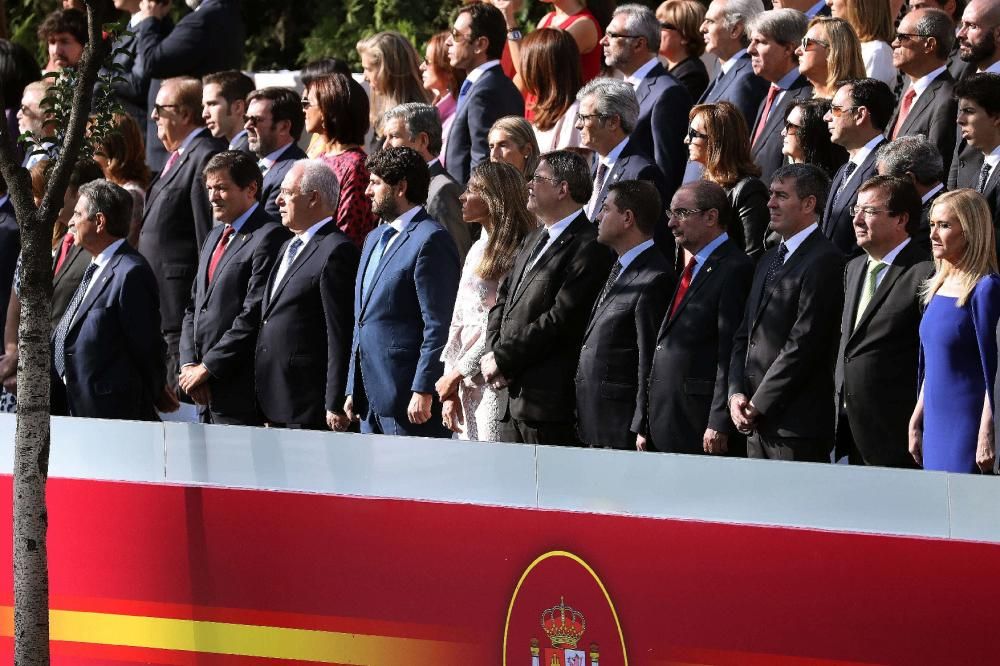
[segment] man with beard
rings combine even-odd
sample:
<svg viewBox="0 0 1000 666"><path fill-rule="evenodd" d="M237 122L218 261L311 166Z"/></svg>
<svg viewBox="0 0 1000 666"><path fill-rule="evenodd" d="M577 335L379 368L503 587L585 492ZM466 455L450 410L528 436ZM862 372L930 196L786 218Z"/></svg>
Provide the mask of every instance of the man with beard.
<svg viewBox="0 0 1000 666"><path fill-rule="evenodd" d="M445 373L441 354L448 336L460 275L458 251L449 233L429 216L424 208L430 181L428 163L417 151L406 147L388 147L369 157L365 163L371 178L365 194L372 200L372 210L384 223L369 233L364 244L354 292L355 322L344 411L351 419L360 419L362 433L444 437L450 437L450 431L443 425L440 401L436 398L435 381Z"/></svg>
<svg viewBox="0 0 1000 666"><path fill-rule="evenodd" d="M296 160L306 159L306 154L297 144L304 127L304 116L299 95L287 88L270 87L254 91L247 96L247 112L245 118L245 126L250 151L258 158L258 166L264 177L260 200L268 214L277 217L279 213L276 201L283 179Z"/></svg>

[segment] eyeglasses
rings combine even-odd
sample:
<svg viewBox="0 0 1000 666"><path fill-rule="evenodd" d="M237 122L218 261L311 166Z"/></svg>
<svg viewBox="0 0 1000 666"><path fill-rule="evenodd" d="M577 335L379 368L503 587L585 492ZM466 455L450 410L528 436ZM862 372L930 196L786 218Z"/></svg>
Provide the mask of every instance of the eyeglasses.
<svg viewBox="0 0 1000 666"><path fill-rule="evenodd" d="M153 104L154 111L158 114L156 115L161 115L165 109L175 108L173 109L179 108L180 105L176 104L162 104L164 105L157 104Z"/></svg>
<svg viewBox="0 0 1000 666"><path fill-rule="evenodd" d="M284 188L279 188L279 196L285 199L289 199L299 195L306 194L310 194L317 190L295 190Z"/></svg>
<svg viewBox="0 0 1000 666"><path fill-rule="evenodd" d="M833 117L841 117L845 113L856 110L863 107L855 106L840 106L831 104L830 112Z"/></svg>
<svg viewBox="0 0 1000 666"><path fill-rule="evenodd" d="M795 124L785 119L784 124L784 130L787 135L793 136L797 135L800 130L803 129L803 126Z"/></svg>
<svg viewBox="0 0 1000 666"><path fill-rule="evenodd" d="M666 22L660 22L660 26L661 30L676 31L679 29L673 24Z"/></svg>
<svg viewBox="0 0 1000 666"><path fill-rule="evenodd" d="M931 36L925 35L906 33L896 32L896 41L901 43L908 40L927 39Z"/></svg>
<svg viewBox="0 0 1000 666"><path fill-rule="evenodd" d="M848 210L853 217L856 217L863 214L866 218L871 218L884 212L892 216L899 214L887 208L878 208L871 206L853 206Z"/></svg>
<svg viewBox="0 0 1000 666"><path fill-rule="evenodd" d="M695 209L677 208L675 209L667 209L665 212L668 220L674 219L681 221L686 219L693 215L706 212L706 209Z"/></svg>
<svg viewBox="0 0 1000 666"><path fill-rule="evenodd" d="M307 110L313 106L312 102L307 98L302 98L301 101L301 106L303 110L303 111Z"/></svg>
<svg viewBox="0 0 1000 666"><path fill-rule="evenodd" d="M577 124L581 124L592 118L602 118L609 117L605 114L595 113L588 114L584 114L576 113L575 120Z"/></svg>
<svg viewBox="0 0 1000 666"><path fill-rule="evenodd" d="M690 127L686 135L688 139L692 141L696 139L703 139L707 140L710 136L706 134L698 131Z"/></svg>
<svg viewBox="0 0 1000 666"><path fill-rule="evenodd" d="M256 126L260 124L269 118L259 116L255 116L245 115L243 118L245 125L251 125Z"/></svg>
<svg viewBox="0 0 1000 666"><path fill-rule="evenodd" d="M545 181L549 182L553 184L558 184L564 181L562 179L547 177L536 174L534 174L528 181L536 183L540 181Z"/></svg>
<svg viewBox="0 0 1000 666"><path fill-rule="evenodd" d="M637 39L641 37L640 35L633 35L621 33L617 33L610 31L605 31L605 35L610 39Z"/></svg>
<svg viewBox="0 0 1000 666"><path fill-rule="evenodd" d="M470 35L466 36L461 33L456 29L452 28L449 32L450 37L454 43L471 42L475 38Z"/></svg>
<svg viewBox="0 0 1000 666"><path fill-rule="evenodd" d="M817 44L825 48L829 49L830 43L826 41L813 38L807 36L803 36L800 44L803 51L809 51L812 44Z"/></svg>

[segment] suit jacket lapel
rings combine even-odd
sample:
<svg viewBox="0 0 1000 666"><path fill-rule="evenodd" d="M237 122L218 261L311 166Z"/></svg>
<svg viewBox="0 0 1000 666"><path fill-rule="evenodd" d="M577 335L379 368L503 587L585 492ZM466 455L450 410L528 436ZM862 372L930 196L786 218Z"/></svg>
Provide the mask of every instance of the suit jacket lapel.
<svg viewBox="0 0 1000 666"><path fill-rule="evenodd" d="M239 232L235 233L225 251L221 257L215 271L215 279L208 283L205 292L206 301L218 281L217 277L221 274L231 259L240 252L253 233L259 226L256 219L259 211L263 210L259 205L257 211L245 221ZM212 243L208 261L211 262L211 255L214 251L222 232L220 228L219 234ZM206 266L206 274L200 278L207 281L207 263Z"/></svg>
<svg viewBox="0 0 1000 666"><path fill-rule="evenodd" d="M652 88L653 82L652 74L653 70L651 70L643 79L636 90L636 95L638 103L641 109L644 100L650 93Z"/></svg>
<svg viewBox="0 0 1000 666"><path fill-rule="evenodd" d="M818 228L808 236L803 241L792 255L786 258L783 264L776 273L771 285L767 286L762 283L761 287L762 292L754 318L754 326L755 326L774 290L780 282L783 277L800 263L810 248L816 233L822 233Z"/></svg>
<svg viewBox="0 0 1000 666"><path fill-rule="evenodd" d="M53 283L54 286L60 283L70 267L76 260L79 255L84 251L82 246L73 245L68 252L59 271L55 273Z"/></svg>
<svg viewBox="0 0 1000 666"><path fill-rule="evenodd" d="M603 302L598 306L596 302L592 310L591 316L584 336L589 335L597 321L602 316L617 293L623 290L636 279L647 260L646 253L651 250L655 251L655 248L649 248L634 259L618 278L609 291Z"/></svg>
<svg viewBox="0 0 1000 666"><path fill-rule="evenodd" d="M367 293L363 295L362 313L365 310L371 298L375 288L384 272L394 256L405 243L408 239L412 231L418 223L424 219L426 213L421 209L410 221L384 251L372 280L372 284L367 289Z"/></svg>
<svg viewBox="0 0 1000 666"><path fill-rule="evenodd" d="M114 276L116 267L120 259L119 255L123 244L119 249L111 258L106 266L96 278L97 282L92 285L76 312L68 330L67 334L75 328L83 319L86 313L92 306Z"/></svg>
<svg viewBox="0 0 1000 666"><path fill-rule="evenodd" d="M299 252L292 264L287 269L281 280L274 289L268 306L277 301L289 280L308 260L311 255L315 252L318 245L318 240L323 236L328 229L328 225L334 224L333 219L319 230ZM279 257L278 266L283 258L291 241L290 239L282 248L282 253Z"/></svg>
<svg viewBox="0 0 1000 666"><path fill-rule="evenodd" d="M547 262L556 256L566 245L572 238L574 233L572 227L582 216L585 221L586 219L582 212L557 238L554 242L549 245L540 255L532 266L526 268L525 274L523 275L512 300L512 306L523 295L527 287L534 279Z"/></svg>

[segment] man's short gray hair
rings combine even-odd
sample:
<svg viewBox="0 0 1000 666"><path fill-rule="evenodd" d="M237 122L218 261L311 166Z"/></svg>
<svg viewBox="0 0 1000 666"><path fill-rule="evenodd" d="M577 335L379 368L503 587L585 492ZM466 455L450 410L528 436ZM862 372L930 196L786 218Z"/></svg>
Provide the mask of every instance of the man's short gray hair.
<svg viewBox="0 0 1000 666"><path fill-rule="evenodd" d="M802 12L792 9L786 9L782 8L765 11L755 16L748 24L748 31L757 32L769 39L784 45L798 45L808 29L808 19Z"/></svg>
<svg viewBox="0 0 1000 666"><path fill-rule="evenodd" d="M627 34L645 38L649 50L655 54L659 49L661 34L660 24L651 8L637 4L624 4L615 9L613 16L624 15L625 19L624 29Z"/></svg>
<svg viewBox="0 0 1000 666"><path fill-rule="evenodd" d="M947 60L951 53L956 35L955 23L947 13L938 9L929 8L924 10L923 14L916 22L914 29L919 36L934 37L937 43L935 55L939 60Z"/></svg>
<svg viewBox="0 0 1000 666"><path fill-rule="evenodd" d="M907 178L907 173L912 173L914 178L920 185L931 186L944 180L944 160L937 147L923 135L905 135L883 145L878 151L876 159L879 175Z"/></svg>
<svg viewBox="0 0 1000 666"><path fill-rule="evenodd" d="M338 180L333 171L327 163L318 159L303 159L295 162L292 168L298 168L301 173L301 179L299 185L299 190L304 193L316 191L325 207L329 209L336 209L339 203L340 189Z"/></svg>
<svg viewBox="0 0 1000 666"><path fill-rule="evenodd" d="M432 155L438 155L442 148L442 125L439 114L435 107L424 103L403 103L389 110L383 116L383 126L388 120L401 119L405 124L412 140L416 138L421 132L426 133L429 139L428 150Z"/></svg>
<svg viewBox="0 0 1000 666"><path fill-rule="evenodd" d="M744 42L749 42L749 30L747 27L750 21L766 10L761 0L726 0L723 23L725 29L730 30L737 25L742 23L745 27L744 34Z"/></svg>
<svg viewBox="0 0 1000 666"><path fill-rule="evenodd" d="M617 79L605 77L593 79L583 86L577 94L577 100L581 102L588 97L593 96L595 104L595 112L603 116L619 115L621 128L626 134L630 134L635 128L640 113L640 109L633 85Z"/></svg>

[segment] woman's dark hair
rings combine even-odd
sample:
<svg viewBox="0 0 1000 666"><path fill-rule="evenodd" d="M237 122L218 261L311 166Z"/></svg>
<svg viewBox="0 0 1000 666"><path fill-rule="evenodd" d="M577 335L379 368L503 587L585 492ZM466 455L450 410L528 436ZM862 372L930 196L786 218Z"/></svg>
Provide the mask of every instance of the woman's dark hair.
<svg viewBox="0 0 1000 666"><path fill-rule="evenodd" d="M847 160L849 156L844 148L832 142L828 127L823 118L830 109L832 101L825 99L808 99L790 106L786 118L793 108L799 107L802 117L802 127L798 131L797 137L804 155L804 163L818 166L831 178Z"/></svg>
<svg viewBox="0 0 1000 666"><path fill-rule="evenodd" d="M98 150L104 154L107 160L106 178L112 182L121 185L131 182L137 183L143 188L149 185L150 173L145 161L145 152L144 139L137 123L130 114L115 114L112 129L102 140Z"/></svg>
<svg viewBox="0 0 1000 666"><path fill-rule="evenodd" d="M550 130L565 114L574 101L581 86L580 61L579 51L574 38L566 31L553 28L541 28L527 35L521 44L521 73L526 89L536 96L533 120L535 126L542 131Z"/></svg>
<svg viewBox="0 0 1000 666"><path fill-rule="evenodd" d="M370 125L369 116L369 99L362 86L354 80L352 76L336 73L317 77L311 83L308 89L316 89L317 99L323 115L323 131L327 139L347 144L363 144Z"/></svg>
<svg viewBox="0 0 1000 666"><path fill-rule="evenodd" d="M328 57L307 63L300 72L300 78L304 87L308 88L317 77L337 73L351 76L351 69L345 61L332 57Z"/></svg>
<svg viewBox="0 0 1000 666"><path fill-rule="evenodd" d="M725 188L730 188L747 176L760 176L761 170L752 160L748 126L740 110L730 102L722 101L717 103L697 105L690 110L689 117L692 121L697 117L701 117L705 132L708 136L706 143L705 177Z"/></svg>
<svg viewBox="0 0 1000 666"><path fill-rule="evenodd" d="M41 76L41 71L33 55L23 46L5 39L0 39L0 95L5 109L17 109L20 105L24 90L29 83L39 80Z"/></svg>

